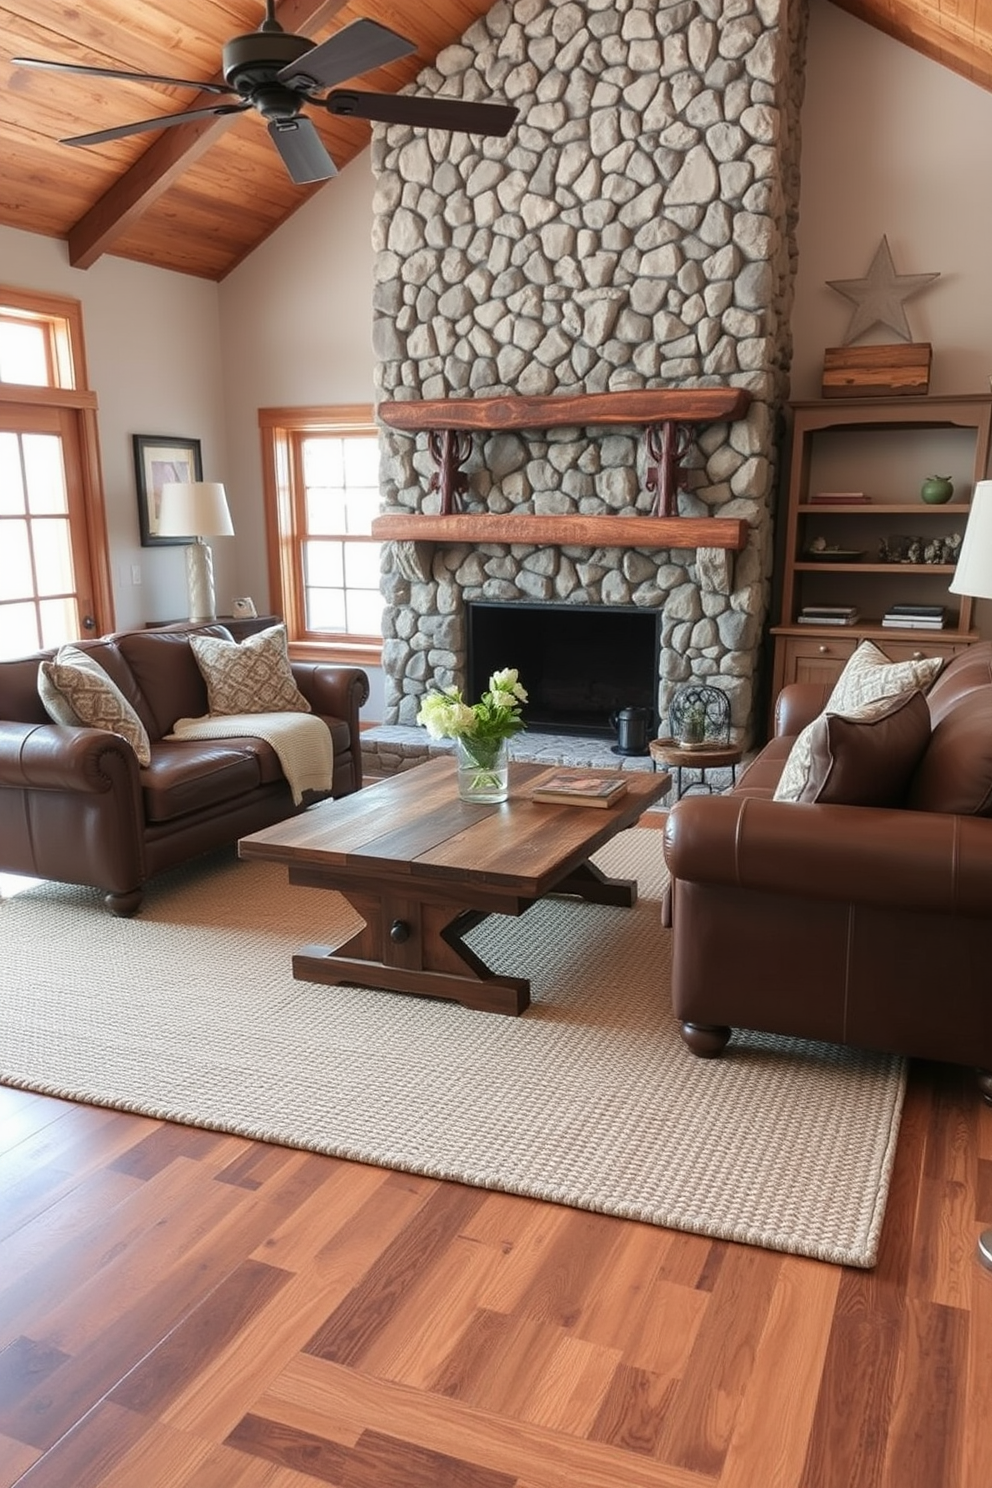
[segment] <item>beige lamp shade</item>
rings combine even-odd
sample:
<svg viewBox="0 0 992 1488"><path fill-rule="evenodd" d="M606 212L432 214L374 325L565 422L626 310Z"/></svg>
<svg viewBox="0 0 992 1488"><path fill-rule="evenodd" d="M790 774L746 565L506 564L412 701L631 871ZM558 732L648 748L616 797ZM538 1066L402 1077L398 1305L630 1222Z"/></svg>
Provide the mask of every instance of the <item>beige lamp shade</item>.
<svg viewBox="0 0 992 1488"><path fill-rule="evenodd" d="M216 619L216 607L212 555L206 537L235 535L223 484L218 482L165 482L160 493L158 532L160 536L194 538L186 550L187 583L190 620L197 623L211 622Z"/></svg>
<svg viewBox="0 0 992 1488"><path fill-rule="evenodd" d="M951 592L979 598L992 598L992 479L977 482L975 487L962 546L953 577L948 587Z"/></svg>
<svg viewBox="0 0 992 1488"><path fill-rule="evenodd" d="M165 482L161 488L157 533L164 537L183 537L234 536L234 531L223 483L199 481L195 482Z"/></svg>

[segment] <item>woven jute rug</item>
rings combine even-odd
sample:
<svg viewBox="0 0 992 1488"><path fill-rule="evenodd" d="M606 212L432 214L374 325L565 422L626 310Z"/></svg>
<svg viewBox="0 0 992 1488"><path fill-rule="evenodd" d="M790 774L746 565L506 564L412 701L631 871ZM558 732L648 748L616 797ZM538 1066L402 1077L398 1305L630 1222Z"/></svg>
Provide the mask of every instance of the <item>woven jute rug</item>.
<svg viewBox="0 0 992 1488"><path fill-rule="evenodd" d="M722 1060L698 1061L681 1043L668 999L669 935L660 925L659 900L665 879L659 831L626 831L596 857L606 871L638 878L641 898L632 910L563 898L542 901L520 918L492 917L473 932L472 943L495 970L532 978L532 1006L520 1019L476 1012L448 1003L359 988L317 986L292 980L292 951L356 924L354 912L336 893L289 887L280 866L215 855L153 882L137 919L113 919L94 890L44 884L0 904L0 1081L18 1087L841 1263L868 1267L876 1256L905 1087L903 1061L822 1044L737 1032Z"/></svg>

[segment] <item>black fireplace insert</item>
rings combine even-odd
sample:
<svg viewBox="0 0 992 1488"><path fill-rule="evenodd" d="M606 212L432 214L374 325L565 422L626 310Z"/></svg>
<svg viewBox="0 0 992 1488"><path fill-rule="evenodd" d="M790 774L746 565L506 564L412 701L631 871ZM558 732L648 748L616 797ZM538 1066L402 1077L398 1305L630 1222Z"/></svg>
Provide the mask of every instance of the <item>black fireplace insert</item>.
<svg viewBox="0 0 992 1488"><path fill-rule="evenodd" d="M646 708L656 723L661 611L625 606L472 602L467 605L468 699L474 701L486 690L491 673L506 667L516 667L529 698L523 714L531 731L610 737L617 733L611 717L626 706Z"/></svg>

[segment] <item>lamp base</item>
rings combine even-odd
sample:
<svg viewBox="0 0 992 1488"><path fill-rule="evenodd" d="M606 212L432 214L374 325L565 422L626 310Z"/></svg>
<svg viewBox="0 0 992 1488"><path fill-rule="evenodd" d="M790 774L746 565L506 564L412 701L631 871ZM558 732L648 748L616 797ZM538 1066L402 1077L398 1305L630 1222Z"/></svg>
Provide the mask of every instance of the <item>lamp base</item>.
<svg viewBox="0 0 992 1488"><path fill-rule="evenodd" d="M189 621L200 624L214 622L217 618L216 614L212 554L210 547L201 537L197 539L186 547L186 555Z"/></svg>

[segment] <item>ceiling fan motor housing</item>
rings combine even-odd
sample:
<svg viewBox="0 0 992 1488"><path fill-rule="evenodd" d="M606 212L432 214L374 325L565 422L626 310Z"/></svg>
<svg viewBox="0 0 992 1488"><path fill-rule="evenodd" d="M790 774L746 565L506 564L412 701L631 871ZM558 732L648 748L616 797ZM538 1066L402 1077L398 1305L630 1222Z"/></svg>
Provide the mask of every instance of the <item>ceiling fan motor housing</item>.
<svg viewBox="0 0 992 1488"><path fill-rule="evenodd" d="M222 68L225 81L245 97L251 98L258 88L275 82L278 74L281 70L313 49L313 42L307 38L284 32L255 32L233 38L222 47ZM310 91L303 76L294 79L293 91L298 93Z"/></svg>

